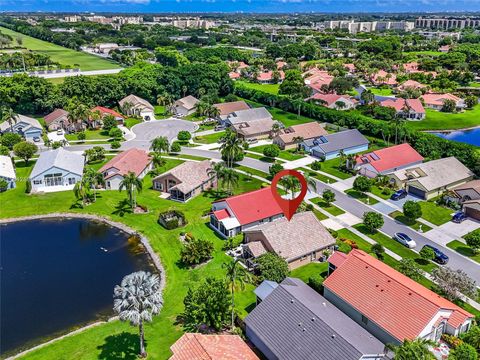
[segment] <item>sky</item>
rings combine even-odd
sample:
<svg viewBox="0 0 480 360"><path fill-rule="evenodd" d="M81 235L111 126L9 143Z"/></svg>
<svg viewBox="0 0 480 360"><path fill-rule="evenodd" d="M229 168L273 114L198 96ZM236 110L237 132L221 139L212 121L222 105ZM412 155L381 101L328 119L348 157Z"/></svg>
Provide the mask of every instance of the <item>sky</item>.
<svg viewBox="0 0 480 360"><path fill-rule="evenodd" d="M480 0L0 0L0 11L41 11L78 12L82 11L97 12L141 12L145 13L166 12L235 12L276 13L309 12L329 13L336 12L346 13L367 12L421 12L480 11Z"/></svg>

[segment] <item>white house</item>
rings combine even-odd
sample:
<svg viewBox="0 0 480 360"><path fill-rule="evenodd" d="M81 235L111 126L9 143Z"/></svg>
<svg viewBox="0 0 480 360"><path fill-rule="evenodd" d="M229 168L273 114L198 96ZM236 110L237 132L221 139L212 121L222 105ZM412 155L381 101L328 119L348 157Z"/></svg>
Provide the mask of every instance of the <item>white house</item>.
<svg viewBox="0 0 480 360"><path fill-rule="evenodd" d="M62 148L41 153L31 173L30 178L32 188L32 192L54 192L59 191L72 190L76 183L81 180L83 174L84 164L84 156L67 151Z"/></svg>
<svg viewBox="0 0 480 360"><path fill-rule="evenodd" d="M0 178L6 180L7 184L7 189L11 189L16 187L16 176L12 160L9 156L0 155Z"/></svg>
<svg viewBox="0 0 480 360"><path fill-rule="evenodd" d="M42 126L38 120L22 115L17 115L16 119L10 125L7 120L0 124L0 133L11 132L16 133L22 136L27 140L32 140L36 137L41 138L43 130Z"/></svg>
<svg viewBox="0 0 480 360"><path fill-rule="evenodd" d="M147 100L141 98L135 95L131 94L120 100L119 103L120 107L125 115L134 115L142 117L145 121L153 120L155 119L154 114L154 106L150 104Z"/></svg>
<svg viewBox="0 0 480 360"><path fill-rule="evenodd" d="M173 108L175 113L179 116L186 116L192 114L196 111L196 107L199 101L198 99L190 95L187 96L182 98L175 101Z"/></svg>

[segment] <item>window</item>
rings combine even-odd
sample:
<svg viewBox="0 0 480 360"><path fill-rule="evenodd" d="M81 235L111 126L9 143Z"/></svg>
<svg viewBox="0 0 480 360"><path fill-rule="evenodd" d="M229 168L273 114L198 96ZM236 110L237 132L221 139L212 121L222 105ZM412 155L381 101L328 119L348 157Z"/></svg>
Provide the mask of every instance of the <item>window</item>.
<svg viewBox="0 0 480 360"><path fill-rule="evenodd" d="M63 180L62 175L61 173L56 173L52 174L48 174L44 176L44 181L46 186L58 186L63 184Z"/></svg>
<svg viewBox="0 0 480 360"><path fill-rule="evenodd" d="M368 318L363 315L362 316L361 320L364 325L368 325L369 320L368 319Z"/></svg>
<svg viewBox="0 0 480 360"><path fill-rule="evenodd" d="M68 181L69 185L72 185L76 183L76 179L74 178L68 178Z"/></svg>
<svg viewBox="0 0 480 360"><path fill-rule="evenodd" d="M42 184L42 180L34 180L33 183L35 185L37 185Z"/></svg>

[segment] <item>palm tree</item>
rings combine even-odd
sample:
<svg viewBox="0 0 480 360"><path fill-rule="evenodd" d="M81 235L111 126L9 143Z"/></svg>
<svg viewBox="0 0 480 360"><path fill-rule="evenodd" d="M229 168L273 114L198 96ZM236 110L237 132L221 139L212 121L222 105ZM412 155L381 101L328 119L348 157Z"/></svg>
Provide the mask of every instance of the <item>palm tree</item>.
<svg viewBox="0 0 480 360"><path fill-rule="evenodd" d="M432 346L436 344L433 341L424 339L416 339L412 341L406 340L400 345L396 346L386 345L393 351L395 360L434 360L435 358L433 354L429 350L428 346Z"/></svg>
<svg viewBox="0 0 480 360"><path fill-rule="evenodd" d="M162 154L158 152L154 152L150 154L152 162L152 163L155 168L163 166L165 164L165 160L162 158Z"/></svg>
<svg viewBox="0 0 480 360"><path fill-rule="evenodd" d="M356 155L354 154L349 154L347 155L346 156L345 165L347 170L353 170L355 166L356 160Z"/></svg>
<svg viewBox="0 0 480 360"><path fill-rule="evenodd" d="M292 139L295 144L297 144L297 151L301 150L300 149L300 145L304 140L305 139L301 136L296 136Z"/></svg>
<svg viewBox="0 0 480 360"><path fill-rule="evenodd" d="M212 119L216 118L220 115L220 111L217 107L213 106L210 106L208 110L207 116Z"/></svg>
<svg viewBox="0 0 480 360"><path fill-rule="evenodd" d="M223 161L213 164L212 168L207 169L207 176L216 178L217 182L216 189L217 187L217 192L218 194L218 190L220 181L223 181L224 177L225 169L226 171L225 163Z"/></svg>
<svg viewBox="0 0 480 360"><path fill-rule="evenodd" d="M160 288L160 280L159 275L143 271L139 271L128 275L123 278L120 285L115 286L114 291L114 303L113 310L119 314L120 321L129 321L132 326L138 326L139 330L140 352L140 356L144 358L147 356L144 341L144 331L143 326L144 322L151 322L153 315L157 314L161 311L163 304L163 300Z"/></svg>
<svg viewBox="0 0 480 360"><path fill-rule="evenodd" d="M87 179L88 183L93 190L94 196L94 203L96 200L96 190L98 186L106 184L105 183L105 182L103 174L98 172L94 169L90 167L86 167L84 171L83 177Z"/></svg>
<svg viewBox="0 0 480 360"><path fill-rule="evenodd" d="M173 102L173 97L169 94L170 93L164 92L157 97L157 101L158 105L164 106L164 114L166 114L171 111L170 110L170 109L174 101Z"/></svg>
<svg viewBox="0 0 480 360"><path fill-rule="evenodd" d="M238 259L236 259L230 262L222 264L222 268L226 269L226 276L228 284L231 286L232 299L231 314L231 324L232 330L234 327L234 321L235 299L235 286L238 282L241 290L245 290L245 284L251 282L252 278L251 274L242 265Z"/></svg>
<svg viewBox="0 0 480 360"><path fill-rule="evenodd" d="M238 155L243 153L243 141L237 137L235 133L231 131L225 133L223 139L225 140L221 146L220 149L222 156L222 158L226 159L226 163L227 167L232 167L234 162Z"/></svg>
<svg viewBox="0 0 480 360"><path fill-rule="evenodd" d="M10 129L12 133L13 131L13 124L16 124L18 119L18 114L14 112L15 111L11 108L6 108L3 113L2 120L2 121L6 121L10 125Z"/></svg>
<svg viewBox="0 0 480 360"><path fill-rule="evenodd" d="M284 187L288 194L289 191L291 195L291 199L293 199L296 192L300 190L301 186L300 181L294 176L285 176L280 179L279 183Z"/></svg>
<svg viewBox="0 0 480 360"><path fill-rule="evenodd" d="M304 173L303 175L305 179L307 184L307 188L312 191L315 192L317 192L317 183L314 177L309 175L308 173Z"/></svg>
<svg viewBox="0 0 480 360"><path fill-rule="evenodd" d="M375 97L375 95L370 91L372 90L365 90L361 93L360 98L364 103L368 105L369 104L374 101Z"/></svg>
<svg viewBox="0 0 480 360"><path fill-rule="evenodd" d="M151 145L151 149L155 152L161 153L164 152L168 152L169 148L169 142L167 137L163 136L159 136L159 137L154 138Z"/></svg>
<svg viewBox="0 0 480 360"><path fill-rule="evenodd" d="M100 111L98 110L91 112L89 116L87 118L89 121L89 125L94 128L98 127L97 126L97 122L98 122L102 119L102 115Z"/></svg>
<svg viewBox="0 0 480 360"><path fill-rule="evenodd" d="M91 184L90 179L84 174L81 180L75 183L75 185L73 189L74 194L77 200L80 199L82 200L82 206L85 206L90 190Z"/></svg>
<svg viewBox="0 0 480 360"><path fill-rule="evenodd" d="M272 132L272 138L276 137L279 133L281 129L280 123L276 122L272 125L271 134Z"/></svg>
<svg viewBox="0 0 480 360"><path fill-rule="evenodd" d="M131 111L133 108L133 104L130 102L126 101L121 108L122 113L126 115L131 115Z"/></svg>
<svg viewBox="0 0 480 360"><path fill-rule="evenodd" d="M222 183L222 187L225 186L230 194L233 193L232 188L238 185L239 178L239 174L234 170L231 168L225 168L223 172L221 181Z"/></svg>
<svg viewBox="0 0 480 360"><path fill-rule="evenodd" d="M135 173L130 171L125 175L120 183L119 192L126 188L128 199L130 203L132 210L136 208L136 197L135 192L142 192L142 182Z"/></svg>

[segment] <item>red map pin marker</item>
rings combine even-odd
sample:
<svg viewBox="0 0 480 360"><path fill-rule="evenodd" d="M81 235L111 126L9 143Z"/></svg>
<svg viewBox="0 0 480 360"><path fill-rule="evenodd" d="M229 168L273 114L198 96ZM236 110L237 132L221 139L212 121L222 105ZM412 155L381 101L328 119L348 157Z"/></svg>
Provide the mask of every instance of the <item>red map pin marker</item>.
<svg viewBox="0 0 480 360"><path fill-rule="evenodd" d="M307 192L307 185L306 181L304 177L299 171L293 170L285 169L276 174L272 181L271 188L272 193L276 201L283 211L285 217L290 220L303 200ZM290 200L282 198L277 189L277 185L280 179L285 176L293 176L297 178L300 182L301 186L301 190L299 195L295 198Z"/></svg>

